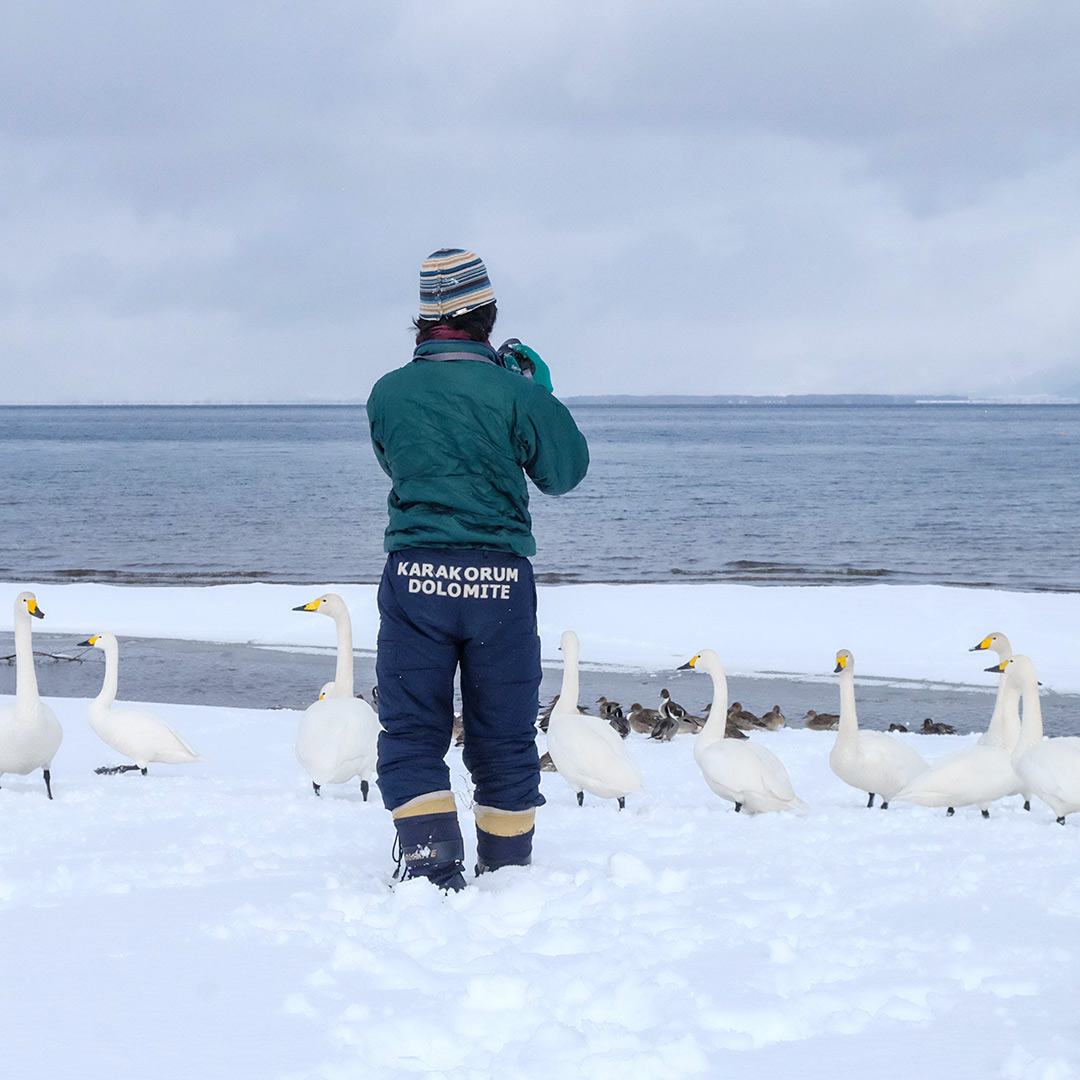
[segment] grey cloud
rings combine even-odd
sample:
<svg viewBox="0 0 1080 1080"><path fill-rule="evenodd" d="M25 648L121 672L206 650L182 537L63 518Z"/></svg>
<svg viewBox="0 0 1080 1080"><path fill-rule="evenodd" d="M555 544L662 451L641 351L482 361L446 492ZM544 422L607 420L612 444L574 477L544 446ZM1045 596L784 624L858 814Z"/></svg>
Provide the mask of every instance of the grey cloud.
<svg viewBox="0 0 1080 1080"><path fill-rule="evenodd" d="M19 105L1 124L0 345L21 362L8 394L153 398L362 396L380 372L403 357L419 259L437 245L462 243L480 250L493 274L505 327L572 361L557 380L561 392L963 391L965 385L1075 386L1069 365L1079 342L1069 254L1080 241L1074 195L1079 161L1071 39L1080 16L1065 4L858 2L512 4L486 2L384 5L123 4L99 11L74 2L23 8L13 32L0 38L0 92ZM69 381L35 376L83 350L94 355L93 379L77 364ZM706 352L709 361L684 372L682 360Z"/></svg>

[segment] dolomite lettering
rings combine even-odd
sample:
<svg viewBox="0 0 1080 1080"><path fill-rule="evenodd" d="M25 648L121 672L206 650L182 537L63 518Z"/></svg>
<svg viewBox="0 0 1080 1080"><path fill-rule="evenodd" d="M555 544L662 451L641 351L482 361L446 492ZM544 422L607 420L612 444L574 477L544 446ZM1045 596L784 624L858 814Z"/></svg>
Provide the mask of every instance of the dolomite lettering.
<svg viewBox="0 0 1080 1080"><path fill-rule="evenodd" d="M409 593L471 599L510 600L510 583L519 581L519 569L511 567L499 567L449 566L441 564L402 561L397 568L397 575L409 577L408 588ZM467 582L478 582L482 584L458 584L463 579Z"/></svg>

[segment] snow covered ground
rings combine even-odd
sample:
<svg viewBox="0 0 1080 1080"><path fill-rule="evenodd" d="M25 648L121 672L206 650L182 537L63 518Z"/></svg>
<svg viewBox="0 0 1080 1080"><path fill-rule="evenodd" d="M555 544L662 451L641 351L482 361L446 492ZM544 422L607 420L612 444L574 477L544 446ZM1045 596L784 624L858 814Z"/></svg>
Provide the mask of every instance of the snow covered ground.
<svg viewBox="0 0 1080 1080"><path fill-rule="evenodd" d="M84 700L51 699L65 729L49 804L39 775L0 780L0 1067L5 1077L226 1078L233 1080L425 1076L452 1078L759 1076L1059 1080L1080 1075L1080 1030L1073 996L1080 963L1080 814L1062 828L1041 803L1025 814L1015 798L995 805L987 822L972 808L955 815L899 804L882 813L828 770L831 734L792 729L757 735L783 759L810 814L745 816L710 794L693 761L689 736L665 745L630 737L648 786L624 811L590 798L580 810L562 778L545 773L534 866L486 876L460 895L444 896L421 881L390 888L392 827L388 814L349 785L314 796L291 751L299 713L164 705L156 707L206 759L194 767L151 766L150 775L95 776L93 766L119 761L86 727ZM733 668L820 672L840 646L853 649L861 672L985 683L982 658L965 653L988 630L1005 630L1059 691L1077 689L1078 597L928 589L768 589L581 586L541 590L546 653L564 625L578 628L586 657L613 664L682 662L703 646L716 647ZM325 644L331 623L290 613L312 590L278 585L160 590L78 586L36 588L50 630ZM373 589L341 587L355 613L358 646L372 645ZM975 738L903 736L930 758ZM451 751L455 790L467 827L471 793L458 751ZM18 588L0 590L3 611Z"/></svg>

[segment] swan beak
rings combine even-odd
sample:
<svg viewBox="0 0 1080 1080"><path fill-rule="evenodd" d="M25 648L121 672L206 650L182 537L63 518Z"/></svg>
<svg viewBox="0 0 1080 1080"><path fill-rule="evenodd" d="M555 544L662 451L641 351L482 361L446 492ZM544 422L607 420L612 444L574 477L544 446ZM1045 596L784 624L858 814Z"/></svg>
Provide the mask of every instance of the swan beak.
<svg viewBox="0 0 1080 1080"><path fill-rule="evenodd" d="M89 647L94 645L99 640L99 636L93 636L88 639L84 641L78 643L77 647Z"/></svg>
<svg viewBox="0 0 1080 1080"><path fill-rule="evenodd" d="M697 660L700 654L698 654L686 663L680 666L675 670L685 670L694 669Z"/></svg>
<svg viewBox="0 0 1080 1080"><path fill-rule="evenodd" d="M44 614L42 610L37 604L35 600L27 600L28 613L35 618L44 619Z"/></svg>
<svg viewBox="0 0 1080 1080"><path fill-rule="evenodd" d="M843 656L837 658L837 663L833 673L839 673L846 668L847 658Z"/></svg>
<svg viewBox="0 0 1080 1080"><path fill-rule="evenodd" d="M990 646L990 639L986 638L968 651L980 651L988 649Z"/></svg>
<svg viewBox="0 0 1080 1080"><path fill-rule="evenodd" d="M316 600L307 604L295 607L291 610L298 611L309 611L313 612L318 611L321 600Z"/></svg>
<svg viewBox="0 0 1080 1080"><path fill-rule="evenodd" d="M984 669L985 671L999 674L1004 672L1005 668L1010 661L1004 661Z"/></svg>

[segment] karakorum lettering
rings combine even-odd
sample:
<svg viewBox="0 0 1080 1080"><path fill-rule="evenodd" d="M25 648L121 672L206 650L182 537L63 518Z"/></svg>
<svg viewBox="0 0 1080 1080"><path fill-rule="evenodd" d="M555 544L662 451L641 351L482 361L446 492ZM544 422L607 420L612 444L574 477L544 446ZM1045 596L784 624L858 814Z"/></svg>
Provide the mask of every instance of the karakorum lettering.
<svg viewBox="0 0 1080 1080"><path fill-rule="evenodd" d="M497 599L510 600L510 582L518 582L519 569L512 567L502 567L448 566L441 564L402 561L397 568L397 575L409 577L408 589L409 593L418 593L456 598Z"/></svg>

